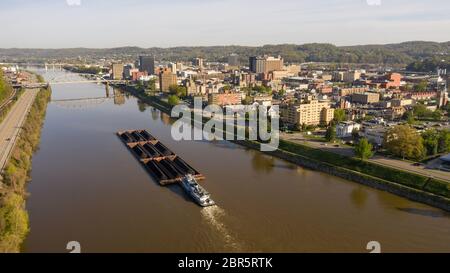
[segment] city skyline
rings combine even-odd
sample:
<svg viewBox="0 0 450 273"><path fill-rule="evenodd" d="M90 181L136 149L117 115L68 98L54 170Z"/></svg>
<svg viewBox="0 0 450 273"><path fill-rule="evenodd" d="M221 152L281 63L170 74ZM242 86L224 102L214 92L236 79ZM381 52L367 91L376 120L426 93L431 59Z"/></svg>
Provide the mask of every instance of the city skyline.
<svg viewBox="0 0 450 273"><path fill-rule="evenodd" d="M383 44L417 40L442 42L450 40L445 31L450 27L450 19L446 15L450 7L450 3L442 0L423 1L387 0L364 0L326 1L281 1L274 4L268 1L248 1L244 3L234 0L225 0L205 1L201 0L173 1L169 3L135 0L131 1L75 0L12 1L7 0L0 3L0 23L8 26L3 32L0 48L110 48L128 46L136 46L144 48L161 47L228 45L259 46L266 44L281 44L330 43L338 46L368 44Z"/></svg>

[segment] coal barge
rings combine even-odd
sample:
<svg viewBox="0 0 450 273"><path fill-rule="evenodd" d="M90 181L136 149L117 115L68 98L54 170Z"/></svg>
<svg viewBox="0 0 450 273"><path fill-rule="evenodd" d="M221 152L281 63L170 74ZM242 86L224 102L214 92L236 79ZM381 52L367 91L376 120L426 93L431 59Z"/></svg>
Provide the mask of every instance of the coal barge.
<svg viewBox="0 0 450 273"><path fill-rule="evenodd" d="M120 131L116 133L122 141L135 156L145 167L149 173L159 184L163 186L171 184L181 183L188 177L196 180L197 181L205 179L205 177L173 152L146 130L132 130L128 131ZM199 205L204 206L204 204L200 204L192 195L190 191L186 191L186 187L182 187ZM211 202L211 206L215 203Z"/></svg>

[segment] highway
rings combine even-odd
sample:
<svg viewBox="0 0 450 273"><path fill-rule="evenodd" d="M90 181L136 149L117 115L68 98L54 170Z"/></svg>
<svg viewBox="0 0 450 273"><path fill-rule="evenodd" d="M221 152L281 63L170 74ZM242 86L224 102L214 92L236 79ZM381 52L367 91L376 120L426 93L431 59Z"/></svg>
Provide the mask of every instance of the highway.
<svg viewBox="0 0 450 273"><path fill-rule="evenodd" d="M36 96L40 89L27 89L23 93L18 100L13 106L8 114L0 125L0 171L2 172L8 160L16 142L22 127L27 115L30 110ZM1 188L1 181L0 186Z"/></svg>

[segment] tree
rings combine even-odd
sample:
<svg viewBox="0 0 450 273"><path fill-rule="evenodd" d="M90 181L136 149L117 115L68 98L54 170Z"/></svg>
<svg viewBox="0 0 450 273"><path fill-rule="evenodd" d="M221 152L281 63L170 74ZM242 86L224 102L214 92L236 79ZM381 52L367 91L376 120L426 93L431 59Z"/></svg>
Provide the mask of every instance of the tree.
<svg viewBox="0 0 450 273"><path fill-rule="evenodd" d="M428 86L428 82L425 80L422 81L415 86L414 85L414 90L417 92L422 92L426 91Z"/></svg>
<svg viewBox="0 0 450 273"><path fill-rule="evenodd" d="M441 108L449 113L450 113L450 103L447 103L446 105Z"/></svg>
<svg viewBox="0 0 450 273"><path fill-rule="evenodd" d="M336 109L334 112L334 120L338 123L346 120L346 114L344 109Z"/></svg>
<svg viewBox="0 0 450 273"><path fill-rule="evenodd" d="M433 120L437 121L441 121L442 119L443 114L441 110L438 109L434 111L431 115L433 119Z"/></svg>
<svg viewBox="0 0 450 273"><path fill-rule="evenodd" d="M375 118L375 116L373 115L368 114L364 116L363 120L365 121L369 121Z"/></svg>
<svg viewBox="0 0 450 273"><path fill-rule="evenodd" d="M440 134L434 129L431 130L428 130L423 133L422 136L424 145L427 151L427 154L430 155L434 155L438 153L439 141Z"/></svg>
<svg viewBox="0 0 450 273"><path fill-rule="evenodd" d="M373 146L366 138L362 138L359 142L355 147L355 153L357 157L363 160L366 160L372 157L374 153L373 152Z"/></svg>
<svg viewBox="0 0 450 273"><path fill-rule="evenodd" d="M405 90L408 91L412 91L413 89L413 88L412 84L406 84L405 86Z"/></svg>
<svg viewBox="0 0 450 273"><path fill-rule="evenodd" d="M407 111L404 115L403 117L407 122L410 125L412 125L416 123L416 121L414 115L412 111Z"/></svg>
<svg viewBox="0 0 450 273"><path fill-rule="evenodd" d="M328 142L331 142L335 140L336 138L336 127L334 126L329 126L327 129L325 137Z"/></svg>
<svg viewBox="0 0 450 273"><path fill-rule="evenodd" d="M152 92L155 91L156 91L156 80L154 79L152 79L148 81L146 85L147 85L147 89Z"/></svg>
<svg viewBox="0 0 450 273"><path fill-rule="evenodd" d="M433 113L432 112L431 110L427 109L428 108L424 105L422 104L418 104L413 107L413 112L416 117L426 118L427 117L431 117Z"/></svg>
<svg viewBox="0 0 450 273"><path fill-rule="evenodd" d="M226 92L224 91L229 91L233 88L231 86L227 84L228 85L224 85L222 88L222 92L223 91Z"/></svg>
<svg viewBox="0 0 450 273"><path fill-rule="evenodd" d="M441 131L439 136L438 145L438 152L441 153L445 153L450 152L450 130L446 129L448 130Z"/></svg>
<svg viewBox="0 0 450 273"><path fill-rule="evenodd" d="M251 105L253 101L253 98L251 96L247 95L243 101L242 99L242 104L245 105Z"/></svg>
<svg viewBox="0 0 450 273"><path fill-rule="evenodd" d="M356 141L359 139L359 130L356 128L353 129L351 135L352 133L352 138L355 142Z"/></svg>
<svg viewBox="0 0 450 273"><path fill-rule="evenodd" d="M137 84L136 88L140 91L144 91L144 86L142 81L138 81Z"/></svg>
<svg viewBox="0 0 450 273"><path fill-rule="evenodd" d="M186 87L181 86L177 85L170 85L169 88L169 93L178 97L186 97L187 95L187 91Z"/></svg>
<svg viewBox="0 0 450 273"><path fill-rule="evenodd" d="M262 93L270 95L272 94L272 88L267 86L257 86L253 87L253 90L257 92L258 93Z"/></svg>
<svg viewBox="0 0 450 273"><path fill-rule="evenodd" d="M384 142L384 146L388 151L394 155L404 158L419 160L423 158L426 153L422 138L418 132L415 129L408 125L399 125L388 129L385 135Z"/></svg>
<svg viewBox="0 0 450 273"><path fill-rule="evenodd" d="M170 95L168 98L168 103L172 106L178 105L179 103L179 97L175 95Z"/></svg>

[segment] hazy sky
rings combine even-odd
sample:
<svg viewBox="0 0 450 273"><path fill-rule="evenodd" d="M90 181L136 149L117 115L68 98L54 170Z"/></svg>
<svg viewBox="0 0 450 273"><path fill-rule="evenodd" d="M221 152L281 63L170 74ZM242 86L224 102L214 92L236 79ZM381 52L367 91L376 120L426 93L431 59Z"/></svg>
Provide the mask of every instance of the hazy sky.
<svg viewBox="0 0 450 273"><path fill-rule="evenodd" d="M123 46L160 47L214 45L255 45L289 43L329 42L338 45L346 45L399 42L413 40L450 41L450 0L157 0L0 0L0 48L18 47L49 48L74 47L114 47Z"/></svg>

